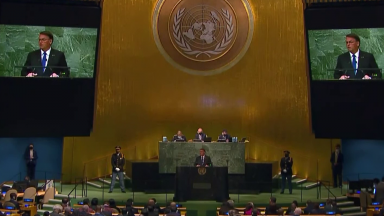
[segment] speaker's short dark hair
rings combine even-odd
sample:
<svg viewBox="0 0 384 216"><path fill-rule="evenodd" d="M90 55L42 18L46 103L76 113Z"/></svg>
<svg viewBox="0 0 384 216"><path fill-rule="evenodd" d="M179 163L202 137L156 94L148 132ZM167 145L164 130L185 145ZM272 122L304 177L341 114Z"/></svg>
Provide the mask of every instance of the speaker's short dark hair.
<svg viewBox="0 0 384 216"><path fill-rule="evenodd" d="M52 33L48 31L43 31L39 33L42 35L44 35L49 37L49 39L51 39L53 43L54 38Z"/></svg>
<svg viewBox="0 0 384 216"><path fill-rule="evenodd" d="M205 149L203 148L199 149L205 152Z"/></svg>
<svg viewBox="0 0 384 216"><path fill-rule="evenodd" d="M346 37L354 38L356 41L360 42L360 38L357 34L351 33L349 34L347 34Z"/></svg>
<svg viewBox="0 0 384 216"><path fill-rule="evenodd" d="M274 203L276 203L276 197L272 197L274 196L270 197L270 201Z"/></svg>

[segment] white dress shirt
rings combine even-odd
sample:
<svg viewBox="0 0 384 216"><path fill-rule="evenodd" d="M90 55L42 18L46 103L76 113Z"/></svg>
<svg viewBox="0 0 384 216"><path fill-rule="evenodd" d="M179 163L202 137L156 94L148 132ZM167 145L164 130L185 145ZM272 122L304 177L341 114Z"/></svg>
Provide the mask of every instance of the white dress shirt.
<svg viewBox="0 0 384 216"><path fill-rule="evenodd" d="M30 150L30 160L32 160L33 156L33 150Z"/></svg>
<svg viewBox="0 0 384 216"><path fill-rule="evenodd" d="M48 62L51 49L50 47L50 49L46 51L46 62L44 67L45 67L47 66ZM41 60L42 62L44 56L44 52L42 49L41 51ZM45 72L45 68L44 69Z"/></svg>
<svg viewBox="0 0 384 216"><path fill-rule="evenodd" d="M354 55L355 55L356 65L356 69L360 68L358 67L359 63L359 49ZM350 57L352 65L353 63L353 54L350 52Z"/></svg>

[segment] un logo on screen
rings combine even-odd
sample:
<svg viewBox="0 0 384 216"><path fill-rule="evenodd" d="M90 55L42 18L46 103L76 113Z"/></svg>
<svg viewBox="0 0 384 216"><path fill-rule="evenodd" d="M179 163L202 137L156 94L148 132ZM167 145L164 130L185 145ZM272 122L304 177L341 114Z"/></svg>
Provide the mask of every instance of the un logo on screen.
<svg viewBox="0 0 384 216"><path fill-rule="evenodd" d="M252 39L253 31L253 14L250 6L247 0L205 0L201 1L191 0L159 0L155 8L153 18L153 31L156 44L163 55L173 66L185 72L196 75L211 75L220 73L230 68L238 62L243 56L247 50Z"/></svg>

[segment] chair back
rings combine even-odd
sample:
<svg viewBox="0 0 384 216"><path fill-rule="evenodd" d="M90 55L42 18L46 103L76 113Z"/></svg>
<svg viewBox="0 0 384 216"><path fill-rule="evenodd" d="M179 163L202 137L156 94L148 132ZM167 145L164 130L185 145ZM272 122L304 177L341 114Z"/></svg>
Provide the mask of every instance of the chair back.
<svg viewBox="0 0 384 216"><path fill-rule="evenodd" d="M36 188L34 187L30 187L28 188L24 191L23 201L25 199L33 199L34 202L36 195Z"/></svg>
<svg viewBox="0 0 384 216"><path fill-rule="evenodd" d="M10 207L14 207L15 208L16 207L14 203L7 201L5 202L4 203L4 208Z"/></svg>
<svg viewBox="0 0 384 216"><path fill-rule="evenodd" d="M13 193L17 194L17 190L15 189L9 189L6 194L5 197L4 201L6 201L4 202L10 201L11 197L10 199L10 194Z"/></svg>
<svg viewBox="0 0 384 216"><path fill-rule="evenodd" d="M47 204L48 203L50 199L54 199L55 195L55 188L53 187L48 188L45 192L45 194L43 200L43 204Z"/></svg>

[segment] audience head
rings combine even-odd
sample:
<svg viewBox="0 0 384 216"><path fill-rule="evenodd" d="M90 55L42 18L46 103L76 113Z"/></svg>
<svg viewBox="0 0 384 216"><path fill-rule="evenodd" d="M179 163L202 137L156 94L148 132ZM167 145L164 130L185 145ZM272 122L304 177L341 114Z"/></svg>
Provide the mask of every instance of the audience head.
<svg viewBox="0 0 384 216"><path fill-rule="evenodd" d="M246 205L245 209L247 210L245 211L249 211L249 210L254 208L254 204L252 202L248 202Z"/></svg>
<svg viewBox="0 0 384 216"><path fill-rule="evenodd" d="M109 201L104 201L104 206L109 206Z"/></svg>
<svg viewBox="0 0 384 216"><path fill-rule="evenodd" d="M151 198L148 202L147 206L149 210L153 210L155 205L155 201L152 199Z"/></svg>
<svg viewBox="0 0 384 216"><path fill-rule="evenodd" d="M83 205L89 205L90 201L88 198L87 198L83 200Z"/></svg>
<svg viewBox="0 0 384 216"><path fill-rule="evenodd" d="M117 208L116 203L114 199L110 199L109 202L109 207L113 208Z"/></svg>
<svg viewBox="0 0 384 216"><path fill-rule="evenodd" d="M95 211L96 212L100 213L102 208L100 205L97 205Z"/></svg>
<svg viewBox="0 0 384 216"><path fill-rule="evenodd" d="M133 206L133 199L129 198L128 200L127 198L126 206Z"/></svg>
<svg viewBox="0 0 384 216"><path fill-rule="evenodd" d="M73 213L72 212L71 209L72 211L71 207L65 207L64 209L64 213L65 215L69 215Z"/></svg>
<svg viewBox="0 0 384 216"><path fill-rule="evenodd" d="M276 204L276 198L274 197L270 197L270 204Z"/></svg>
<svg viewBox="0 0 384 216"><path fill-rule="evenodd" d="M297 207L294 211L294 215L301 215L302 212L301 208Z"/></svg>
<svg viewBox="0 0 384 216"><path fill-rule="evenodd" d="M171 212L176 212L177 211L177 207L175 202L171 202L170 204L170 208Z"/></svg>
<svg viewBox="0 0 384 216"><path fill-rule="evenodd" d="M229 210L228 215L231 216L237 216L237 211L235 210Z"/></svg>
<svg viewBox="0 0 384 216"><path fill-rule="evenodd" d="M98 204L98 199L97 198L93 198L91 201L91 205L93 206L97 206Z"/></svg>
<svg viewBox="0 0 384 216"><path fill-rule="evenodd" d="M45 211L43 214L43 216L49 216L50 215L49 211Z"/></svg>
<svg viewBox="0 0 384 216"><path fill-rule="evenodd" d="M11 193L10 196L11 200L16 200L17 198L17 194L15 193Z"/></svg>
<svg viewBox="0 0 384 216"><path fill-rule="evenodd" d="M87 205L83 205L82 208L83 212L87 212L88 214L89 210L89 206Z"/></svg>
<svg viewBox="0 0 384 216"><path fill-rule="evenodd" d="M58 213L58 214L62 212L63 211L63 207L61 205L57 204L53 206L53 211L54 213Z"/></svg>
<svg viewBox="0 0 384 216"><path fill-rule="evenodd" d="M291 204L293 212L298 206L298 202L295 200L293 200L292 204Z"/></svg>
<svg viewBox="0 0 384 216"><path fill-rule="evenodd" d="M62 201L62 205L67 206L69 206L69 201L70 203L69 198L63 198Z"/></svg>
<svg viewBox="0 0 384 216"><path fill-rule="evenodd" d="M232 209L234 208L234 201L232 200L228 200L227 202L229 207Z"/></svg>

